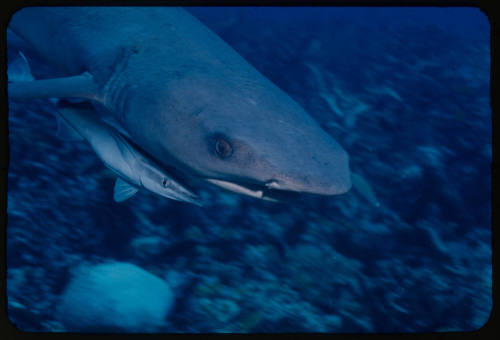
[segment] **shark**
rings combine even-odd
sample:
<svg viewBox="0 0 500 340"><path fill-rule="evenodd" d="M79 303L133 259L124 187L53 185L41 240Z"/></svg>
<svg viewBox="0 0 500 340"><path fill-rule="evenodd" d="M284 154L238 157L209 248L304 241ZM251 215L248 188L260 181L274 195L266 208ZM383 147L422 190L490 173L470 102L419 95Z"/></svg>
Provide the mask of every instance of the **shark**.
<svg viewBox="0 0 500 340"><path fill-rule="evenodd" d="M8 82L8 95L10 100L29 100L35 98L79 98L87 100L103 108L126 133L129 139L162 167L182 176L187 181L203 181L237 193L263 199L273 200L273 196L285 193L304 193L329 196L346 193L351 187L349 156L342 146L331 136L293 99L250 64L221 38L186 10L178 7L25 7L13 14L8 27L57 72L53 78Z"/></svg>

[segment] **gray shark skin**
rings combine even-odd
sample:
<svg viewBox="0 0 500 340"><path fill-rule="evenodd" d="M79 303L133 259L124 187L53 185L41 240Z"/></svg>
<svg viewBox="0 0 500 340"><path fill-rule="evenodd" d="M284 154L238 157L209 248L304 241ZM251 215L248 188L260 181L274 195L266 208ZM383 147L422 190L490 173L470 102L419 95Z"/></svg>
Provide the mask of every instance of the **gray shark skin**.
<svg viewBox="0 0 500 340"><path fill-rule="evenodd" d="M274 190L330 195L346 193L351 187L348 153L312 119L296 102L260 73L219 37L182 8L164 7L33 7L22 9L13 15L8 27L33 47L41 58L68 77L27 83L9 84L9 97L13 99L26 99L38 97L76 97L87 98L102 104L128 133L132 140L161 164L176 169L188 176L209 181L224 188L263 199Z"/></svg>

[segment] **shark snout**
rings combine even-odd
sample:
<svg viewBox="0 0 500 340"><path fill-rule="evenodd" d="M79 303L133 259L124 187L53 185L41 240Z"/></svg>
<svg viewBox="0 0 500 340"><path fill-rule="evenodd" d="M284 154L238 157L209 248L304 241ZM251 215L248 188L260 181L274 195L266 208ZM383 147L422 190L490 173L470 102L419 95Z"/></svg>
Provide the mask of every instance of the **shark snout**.
<svg viewBox="0 0 500 340"><path fill-rule="evenodd" d="M269 189L273 190L301 192L306 193L322 195L336 195L345 193L350 190L352 184L351 183L350 174L347 168L340 176L327 178L328 177L310 179L309 177L297 176L293 176L285 178L275 179L270 180L265 183L265 186Z"/></svg>
<svg viewBox="0 0 500 340"><path fill-rule="evenodd" d="M268 189L275 190L301 192L322 195L336 195L345 193L351 189L351 180L348 154L342 150L335 153L325 160L309 163L308 166L298 166L286 173L282 172L278 174L274 174L272 178L266 181L265 185Z"/></svg>

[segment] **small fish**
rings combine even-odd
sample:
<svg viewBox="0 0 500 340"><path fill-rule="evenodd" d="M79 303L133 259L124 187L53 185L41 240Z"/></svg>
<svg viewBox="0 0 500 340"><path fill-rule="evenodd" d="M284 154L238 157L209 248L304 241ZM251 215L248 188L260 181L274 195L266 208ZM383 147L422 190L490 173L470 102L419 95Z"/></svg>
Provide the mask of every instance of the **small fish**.
<svg viewBox="0 0 500 340"><path fill-rule="evenodd" d="M114 200L118 202L124 201L134 195L141 187L162 196L170 199L192 203L201 206L197 196L175 180L163 169L134 145L116 129L105 123L96 117L92 106L88 103L74 104L62 99L57 104L58 112L63 119L85 139L86 139L104 164L118 175L114 188Z"/></svg>

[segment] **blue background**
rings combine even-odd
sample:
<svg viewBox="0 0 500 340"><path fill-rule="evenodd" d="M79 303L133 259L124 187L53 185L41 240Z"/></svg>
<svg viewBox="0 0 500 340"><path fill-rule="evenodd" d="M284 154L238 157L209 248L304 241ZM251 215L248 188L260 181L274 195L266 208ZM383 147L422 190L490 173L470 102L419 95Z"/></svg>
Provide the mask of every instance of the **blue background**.
<svg viewBox="0 0 500 340"><path fill-rule="evenodd" d="M143 191L122 204L112 201L113 174L106 169L86 143L62 141L55 136L56 124L48 102L9 103L9 130L10 160L8 180L7 271L8 316L19 329L33 331L66 331L57 314L60 298L78 265L95 264L112 260L132 263L164 279L173 287L175 302L160 332L404 332L476 330L488 320L491 307L491 139L489 22L477 8L190 8L189 10L251 63L298 102L348 151L354 177L352 191L336 197L305 196L292 203L272 203L234 194L209 186L197 188L205 203L204 208L168 200ZM35 56L27 55L32 68L50 78L50 70ZM16 44L9 43L9 62L17 53Z"/></svg>

